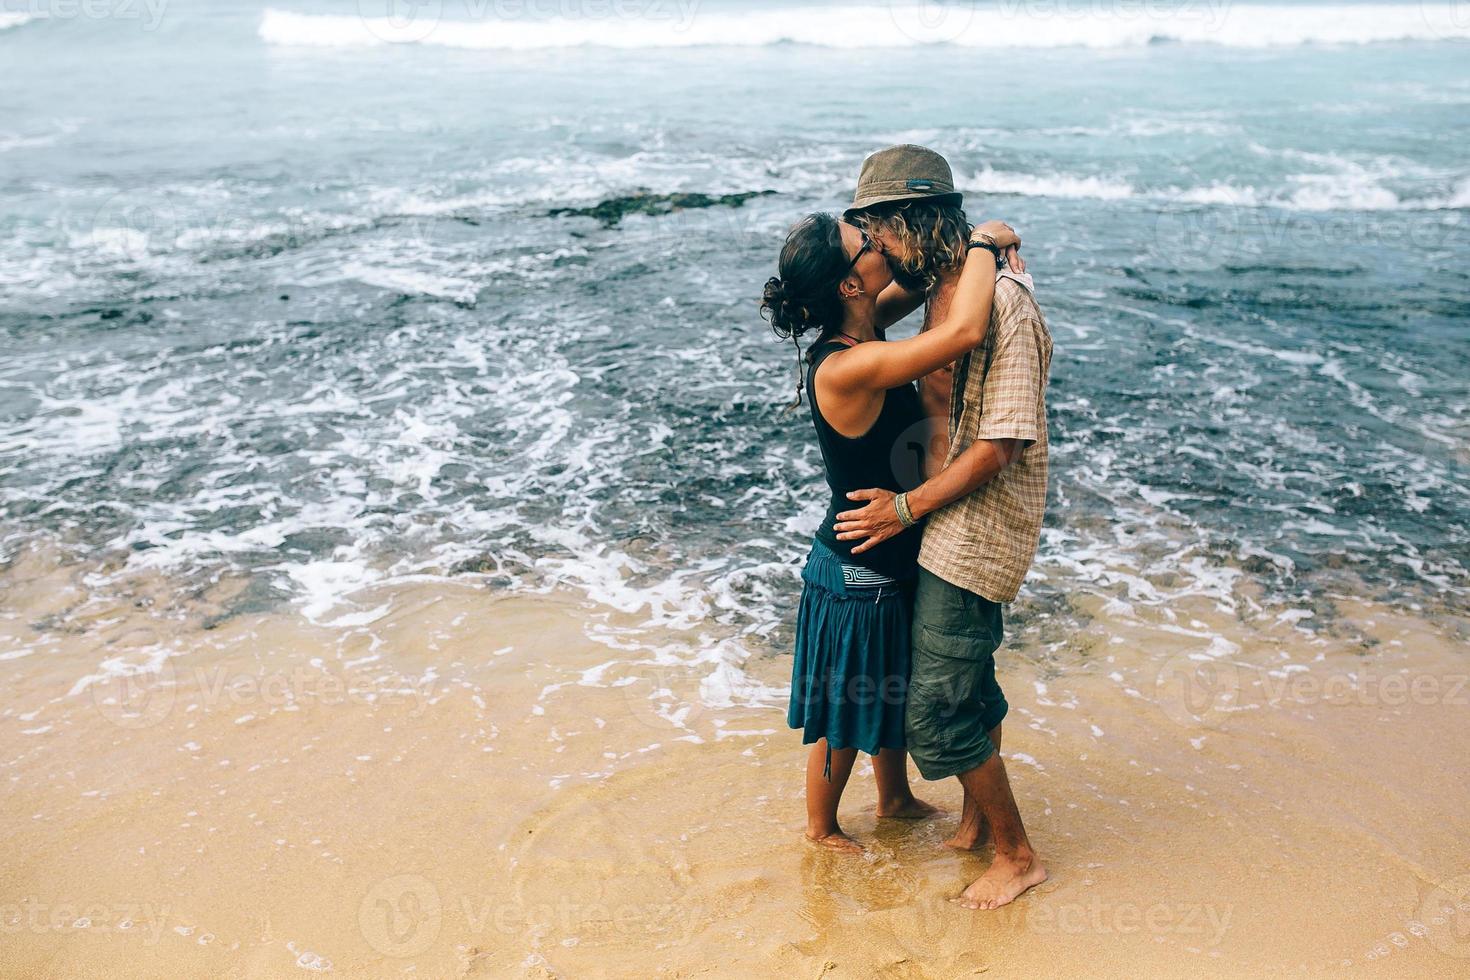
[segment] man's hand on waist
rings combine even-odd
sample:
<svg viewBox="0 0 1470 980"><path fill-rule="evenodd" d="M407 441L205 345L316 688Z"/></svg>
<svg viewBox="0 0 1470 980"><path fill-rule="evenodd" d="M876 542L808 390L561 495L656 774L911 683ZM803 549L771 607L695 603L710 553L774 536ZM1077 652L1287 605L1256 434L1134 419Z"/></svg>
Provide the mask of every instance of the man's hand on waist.
<svg viewBox="0 0 1470 980"><path fill-rule="evenodd" d="M907 530L900 519L894 500L896 496L893 492L881 489L865 489L847 493L848 499L855 501L867 501L866 505L860 508L839 513L834 528L836 538L841 541L860 540L861 544L853 547L852 554L859 554Z"/></svg>
<svg viewBox="0 0 1470 980"><path fill-rule="evenodd" d="M959 454L949 466L908 494L906 499L913 518L918 519L972 492L990 481L1006 467L1019 458L1027 443L1019 439L998 439L994 440L978 440Z"/></svg>

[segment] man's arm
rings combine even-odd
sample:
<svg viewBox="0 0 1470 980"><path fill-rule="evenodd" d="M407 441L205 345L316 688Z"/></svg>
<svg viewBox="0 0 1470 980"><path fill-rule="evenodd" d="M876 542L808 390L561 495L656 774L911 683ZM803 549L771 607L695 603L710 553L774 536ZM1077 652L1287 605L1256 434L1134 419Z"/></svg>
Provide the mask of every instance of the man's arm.
<svg viewBox="0 0 1470 980"><path fill-rule="evenodd" d="M984 409L974 433L974 441L942 471L908 494L907 501L915 519L958 499L986 484L1021 455L1022 451L1041 436L1046 420L1040 414L1040 392L1046 384L1037 338L1040 328L1033 301L1021 302L1020 287L1011 282L1005 299L997 292L997 323L993 325L996 345L989 370L982 379L972 372L968 384L982 389L966 392L967 401L977 398ZM892 492L872 488L847 494L850 500L867 502L865 506L838 514L835 529L839 540L863 540L852 552L858 554L905 530L897 515Z"/></svg>
<svg viewBox="0 0 1470 980"><path fill-rule="evenodd" d="M991 480L1019 457L1026 443L1019 439L997 439L993 440L978 440L960 453L950 465L909 493L907 499L912 516L918 519L974 491Z"/></svg>
<svg viewBox="0 0 1470 980"><path fill-rule="evenodd" d="M977 440L960 454L950 465L908 494L907 500L912 517L916 520L972 492L987 483L1018 458L1028 442L1023 439ZM869 489L851 492L847 495L850 500L867 502L863 508L838 514L834 529L838 540L866 539L852 550L856 555L904 531L893 501L896 494L886 490Z"/></svg>

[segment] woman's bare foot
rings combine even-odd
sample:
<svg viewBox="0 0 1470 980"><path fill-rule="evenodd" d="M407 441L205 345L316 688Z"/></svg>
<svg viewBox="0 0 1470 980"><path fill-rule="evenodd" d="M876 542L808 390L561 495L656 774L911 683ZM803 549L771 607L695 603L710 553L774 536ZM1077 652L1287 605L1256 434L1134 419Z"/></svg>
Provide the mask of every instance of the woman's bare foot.
<svg viewBox="0 0 1470 980"><path fill-rule="evenodd" d="M1038 858L1033 853L1022 858L997 856L987 871L954 900L964 907L975 910L993 910L1008 904L1028 889L1047 880L1048 875Z"/></svg>
<svg viewBox="0 0 1470 980"><path fill-rule="evenodd" d="M844 853L862 854L866 850L860 843L840 830L836 830L831 832L815 834L809 831L805 834L806 839L813 844L832 849Z"/></svg>
<svg viewBox="0 0 1470 980"><path fill-rule="evenodd" d="M916 820L933 816L945 811L910 794L908 797L885 801L880 799L877 805L876 811L877 817Z"/></svg>

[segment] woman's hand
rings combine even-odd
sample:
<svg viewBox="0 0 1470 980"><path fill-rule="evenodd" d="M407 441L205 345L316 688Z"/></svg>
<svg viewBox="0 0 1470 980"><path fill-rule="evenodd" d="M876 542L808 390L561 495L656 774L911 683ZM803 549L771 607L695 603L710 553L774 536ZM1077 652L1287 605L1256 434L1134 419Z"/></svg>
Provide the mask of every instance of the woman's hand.
<svg viewBox="0 0 1470 980"><path fill-rule="evenodd" d="M1025 274L1025 264L1019 253L1019 246L1010 246L1003 251L1007 268L1019 274Z"/></svg>
<svg viewBox="0 0 1470 980"><path fill-rule="evenodd" d="M999 249L1007 267L1018 273L1025 273L1025 264L1019 253L1021 241L1017 232L1009 225L1003 221L996 219L985 222L973 229L972 237L977 233L987 237L994 242Z"/></svg>
<svg viewBox="0 0 1470 980"><path fill-rule="evenodd" d="M849 500L869 502L861 509L846 511L838 514L834 529L837 539L842 541L864 539L862 543L852 549L852 554L859 554L907 530L900 520L894 500L896 493L881 489L856 490L847 494Z"/></svg>
<svg viewBox="0 0 1470 980"><path fill-rule="evenodd" d="M1020 237L1012 227L1004 221L993 219L975 227L972 232L972 237L977 233L987 237L1003 250L1013 246L1018 248L1021 243Z"/></svg>

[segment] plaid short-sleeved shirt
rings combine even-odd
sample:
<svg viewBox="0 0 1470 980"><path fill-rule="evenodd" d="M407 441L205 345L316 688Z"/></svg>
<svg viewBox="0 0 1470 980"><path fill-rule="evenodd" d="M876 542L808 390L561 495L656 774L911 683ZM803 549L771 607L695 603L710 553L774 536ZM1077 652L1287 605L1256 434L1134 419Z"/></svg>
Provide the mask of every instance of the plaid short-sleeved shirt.
<svg viewBox="0 0 1470 980"><path fill-rule="evenodd" d="M1007 272L997 278L991 322L984 345L957 362L951 395L949 463L977 440L1018 439L1027 442L1019 457L986 484L927 516L919 565L948 582L998 603L1014 600L1034 558L1044 513L1048 460L1045 395L1053 344L1043 316L1029 288Z"/></svg>

